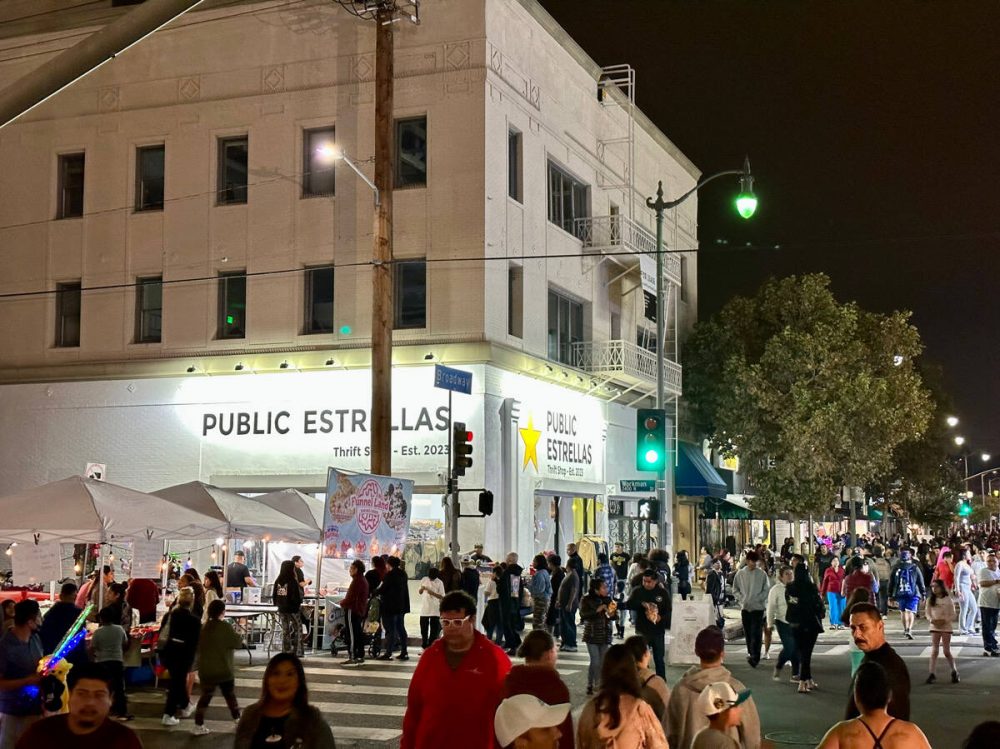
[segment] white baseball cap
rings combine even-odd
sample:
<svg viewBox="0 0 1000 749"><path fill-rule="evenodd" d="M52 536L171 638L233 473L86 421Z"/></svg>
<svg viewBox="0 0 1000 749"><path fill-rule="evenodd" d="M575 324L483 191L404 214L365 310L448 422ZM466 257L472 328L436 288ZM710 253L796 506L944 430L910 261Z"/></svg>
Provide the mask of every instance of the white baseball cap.
<svg viewBox="0 0 1000 749"><path fill-rule="evenodd" d="M533 728L544 728L561 725L569 713L570 703L549 705L533 695L527 694L519 694L503 700L497 708L495 716L495 735L501 747L505 747L513 743L515 739Z"/></svg>
<svg viewBox="0 0 1000 749"><path fill-rule="evenodd" d="M726 682L714 682L704 688L697 699L697 709L708 718L733 707L741 704L751 697L751 691L746 689L738 693Z"/></svg>

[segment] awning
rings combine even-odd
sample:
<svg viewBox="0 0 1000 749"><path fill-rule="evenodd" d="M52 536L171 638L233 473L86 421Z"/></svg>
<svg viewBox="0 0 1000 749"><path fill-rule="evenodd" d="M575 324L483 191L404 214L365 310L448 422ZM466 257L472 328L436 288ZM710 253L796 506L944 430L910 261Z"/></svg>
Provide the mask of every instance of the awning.
<svg viewBox="0 0 1000 749"><path fill-rule="evenodd" d="M753 517L752 511L746 499L746 495L729 494L723 498L706 497L703 506L704 515L708 518L729 519L749 519Z"/></svg>
<svg viewBox="0 0 1000 749"><path fill-rule="evenodd" d="M696 445L683 441L679 441L678 462L675 472L675 491L679 495L725 498L728 492L725 482L716 470L704 456Z"/></svg>

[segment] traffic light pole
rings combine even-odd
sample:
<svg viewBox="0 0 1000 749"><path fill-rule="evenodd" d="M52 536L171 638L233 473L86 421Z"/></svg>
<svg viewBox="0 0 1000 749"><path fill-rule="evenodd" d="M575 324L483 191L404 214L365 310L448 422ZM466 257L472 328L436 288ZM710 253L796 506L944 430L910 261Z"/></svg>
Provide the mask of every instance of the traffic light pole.
<svg viewBox="0 0 1000 749"><path fill-rule="evenodd" d="M663 214L668 205L663 199L662 181L659 181L656 200L647 199L647 206L655 211L656 219L656 325L657 341L656 364L656 409L664 410L664 386L665 372L664 361L666 324L664 319L665 309L663 274ZM658 547L666 549L670 545L667 537L667 516L665 460L662 468L657 471L656 488L656 495L658 502L657 520L658 536ZM678 424L674 424L674 429L678 428ZM666 444L663 448L666 454Z"/></svg>

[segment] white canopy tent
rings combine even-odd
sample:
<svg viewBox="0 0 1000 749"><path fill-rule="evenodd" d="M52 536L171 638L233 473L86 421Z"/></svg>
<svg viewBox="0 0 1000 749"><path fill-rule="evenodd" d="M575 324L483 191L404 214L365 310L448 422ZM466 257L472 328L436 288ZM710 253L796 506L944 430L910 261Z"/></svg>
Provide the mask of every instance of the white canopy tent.
<svg viewBox="0 0 1000 749"><path fill-rule="evenodd" d="M0 541L24 543L43 542L78 543L105 543L115 539L179 539L202 538L224 532L226 525L212 516L190 508L168 506L155 496L99 480L77 476L67 478L0 498Z"/></svg>
<svg viewBox="0 0 1000 749"><path fill-rule="evenodd" d="M325 505L324 501L294 489L286 489L252 497L253 501L262 503L316 530L312 542L318 543L322 532L323 517Z"/></svg>

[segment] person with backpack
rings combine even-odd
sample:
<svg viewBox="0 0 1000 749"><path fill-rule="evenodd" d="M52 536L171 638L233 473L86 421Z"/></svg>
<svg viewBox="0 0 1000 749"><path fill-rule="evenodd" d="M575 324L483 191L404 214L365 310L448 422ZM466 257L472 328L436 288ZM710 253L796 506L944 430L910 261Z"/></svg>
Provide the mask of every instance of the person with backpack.
<svg viewBox="0 0 1000 749"><path fill-rule="evenodd" d="M913 641L912 628L919 603L922 598L926 597L923 576L912 559L912 549L901 549L899 562L893 568L890 583L889 595L895 599L900 610L905 637Z"/></svg>
<svg viewBox="0 0 1000 749"><path fill-rule="evenodd" d="M273 602L277 606L282 634L282 652L302 655L304 648L301 629L302 621L301 617L302 589L299 585L295 571L295 564L290 558L283 561L273 587Z"/></svg>

